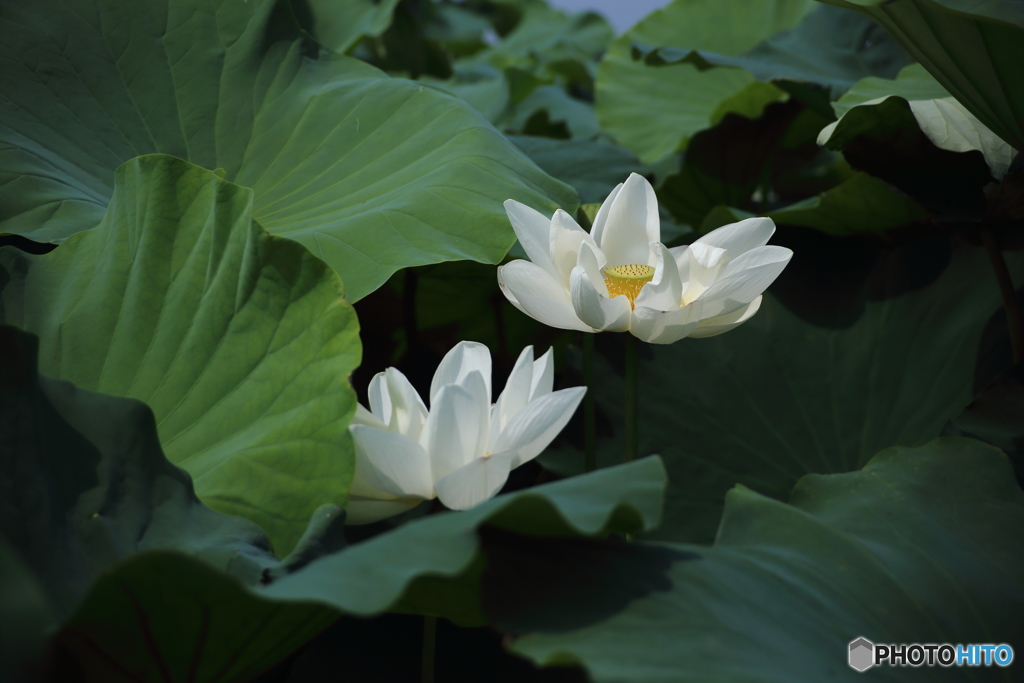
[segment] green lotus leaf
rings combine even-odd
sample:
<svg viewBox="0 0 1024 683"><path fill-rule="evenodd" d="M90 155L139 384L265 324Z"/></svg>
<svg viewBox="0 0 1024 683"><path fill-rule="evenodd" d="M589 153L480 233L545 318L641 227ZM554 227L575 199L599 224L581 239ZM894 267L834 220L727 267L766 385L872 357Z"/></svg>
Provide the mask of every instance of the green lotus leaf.
<svg viewBox="0 0 1024 683"><path fill-rule="evenodd" d="M164 155L149 155L130 161L117 170L114 196L102 221L92 229L75 234L49 255L29 256L8 246L0 251L0 280L8 280L0 296L2 320L40 336L40 372L87 390L142 400L155 412L160 441L169 460L191 473L200 498L214 509L254 520L268 533L278 553L287 553L299 538L315 508L328 502L344 506L355 461L347 426L357 400L346 378L359 363L358 323L337 275L299 243L269 235L251 217L253 192L187 162Z"/></svg>
<svg viewBox="0 0 1024 683"><path fill-rule="evenodd" d="M595 12L587 12L567 14L551 6L543 0L528 0L509 4L520 15L515 26L494 45L461 60L465 64L488 63L502 69L512 66L553 65L565 60L586 61L597 58L607 47L614 35L614 30L605 18Z"/></svg>
<svg viewBox="0 0 1024 683"><path fill-rule="evenodd" d="M1001 449L1007 453L1016 472L1018 481L1024 483L1024 366L1018 364L1000 373L978 392L970 404L946 426L944 433L967 436L984 441Z"/></svg>
<svg viewBox="0 0 1024 683"><path fill-rule="evenodd" d="M583 204L603 202L614 187L625 180L632 172L643 173L644 168L632 153L625 149L604 141L559 140L530 136L509 136L510 140L525 153L547 173L575 188Z"/></svg>
<svg viewBox="0 0 1024 683"><path fill-rule="evenodd" d="M536 580L520 602L487 613L503 630L527 634L511 642L513 650L540 663L579 663L594 682L727 680L741 682L861 681L865 675L883 681L1013 680L1013 668L878 666L863 674L847 665L849 644L860 636L874 643L1019 643L1024 631L1018 612L1024 601L1024 542L1016 531L1024 522L1024 496L1003 453L978 441L949 436L916 448L891 448L878 453L860 472L806 476L798 482L786 504L739 486L729 491L717 536L712 547L667 544L655 547L680 552L659 588L627 604L611 618L566 630L533 595L546 595L547 574L518 572L516 577ZM621 585L649 581L642 568L665 561L656 556L645 563L640 558L611 577ZM583 608L592 596L582 589L575 601ZM489 586L496 594L506 586L497 580ZM485 593L484 606L497 602ZM807 442L793 442L801 450Z"/></svg>
<svg viewBox="0 0 1024 683"><path fill-rule="evenodd" d="M1018 151L1024 150L1024 89L1016 65L1024 62L1024 13L1019 2L1012 0L994 0L987 2L972 0L895 0L883 3L872 0L821 0L826 3L858 10L883 26L960 103L987 128Z"/></svg>
<svg viewBox="0 0 1024 683"><path fill-rule="evenodd" d="M55 621L52 609L43 587L24 561L4 538L0 535L0 597L5 607L0 616L0 626L5 636L0 645L0 676L7 681L28 680L44 649L46 638Z"/></svg>
<svg viewBox="0 0 1024 683"><path fill-rule="evenodd" d="M873 232L879 233L910 225L927 223L928 217L924 209L894 189L885 182L865 173L857 173L825 193L764 214L780 225L812 228L828 234L839 236ZM719 206L708 213L700 227L700 232L706 233L718 227L748 218L754 214L729 207Z"/></svg>
<svg viewBox="0 0 1024 683"><path fill-rule="evenodd" d="M503 72L484 63L470 68L457 69L449 79L440 79L425 75L420 77L419 82L427 83L465 101L484 116L493 124L498 125L506 118L509 105L509 87Z"/></svg>
<svg viewBox="0 0 1024 683"><path fill-rule="evenodd" d="M975 150L982 152L994 178L1002 180L1016 152L1010 145L998 137L945 91L921 66L916 64L904 68L895 80L868 78L859 83L833 106L839 120L822 131L818 142L834 149L840 149L857 135L870 134L892 127L913 125L902 110L891 105L881 108L882 103L893 97L906 103L916 125L936 147L953 152L965 152Z"/></svg>
<svg viewBox="0 0 1024 683"><path fill-rule="evenodd" d="M268 539L253 522L212 511L198 501L187 473L168 462L161 451L153 413L139 401L93 393L37 374L38 338L12 327L0 325L0 413L14 418L0 421L0 478L5 484L0 515L0 570L4 579L4 680L28 680L29 671L50 668L53 680L139 681L123 672L148 672L149 680L160 680L161 670L194 672L189 680L214 681L218 671L258 671L278 661L337 617L333 611L321 606L261 602L241 586L260 584L269 568L285 574L289 568L270 553ZM330 541L323 523L313 524L307 537ZM71 660L75 674L61 669Z"/></svg>
<svg viewBox="0 0 1024 683"><path fill-rule="evenodd" d="M341 53L348 51L360 38L378 36L386 30L391 23L394 10L400 0L348 0L341 2L334 0L307 0L311 16L311 32L318 43L331 50Z"/></svg>
<svg viewBox="0 0 1024 683"><path fill-rule="evenodd" d="M236 578L188 555L166 550L152 550L128 557L101 574L78 609L66 621L52 639L52 647L66 659L73 660L83 683L134 683L140 680L210 682L251 680L299 648L338 618L337 612L324 605L263 600Z"/></svg>
<svg viewBox="0 0 1024 683"><path fill-rule="evenodd" d="M804 474L848 472L863 466L874 453L891 445L918 446L939 435L946 421L970 403L979 341L988 318L1000 309L1001 298L982 248L955 248L945 266L938 236L923 250L931 260L914 259L914 249L881 254L852 240L821 249L794 244L794 261L765 298L758 313L740 328L710 339L687 339L670 346L643 346L639 362L640 453L658 453L664 459L671 483L666 498L665 521L653 535L663 540L708 542L714 538L724 492L737 483L782 500ZM621 347L603 345L599 337L595 355L596 401L615 434L599 441L598 462L617 463L623 453L622 400ZM564 474L578 471L583 455L576 449L552 450L540 457L546 466ZM1017 282L1024 276L1024 262L1012 254L1010 270ZM810 319L821 309L827 319L818 324L808 322L792 310ZM928 263L934 261L944 268L936 273Z"/></svg>
<svg viewBox="0 0 1024 683"><path fill-rule="evenodd" d="M849 235L861 232L881 232L910 224L926 222L928 217L924 209L882 181L865 173L856 173L850 178L825 193L765 214L779 224L814 228L831 235Z"/></svg>
<svg viewBox="0 0 1024 683"><path fill-rule="evenodd" d="M642 55L648 64L670 64L687 61L704 70L718 66L742 68L761 81L792 81L826 87L833 100L866 76L895 77L899 69L911 60L900 45L871 20L853 11L827 6L818 6L809 12L797 26L769 37L745 53L734 56L691 50L634 46L634 56Z"/></svg>
<svg viewBox="0 0 1024 683"><path fill-rule="evenodd" d="M727 113L719 105L755 81L754 77L741 69L717 69L702 71L688 62L667 66L650 66L632 57L633 44L706 51L729 56L740 55L768 37L797 25L814 4L804 0L677 0L653 13L614 41L599 66L596 84L596 112L602 128L646 163L652 163L686 146L691 136L713 124L713 118ZM762 97L755 103L762 108L769 102ZM732 103L734 108L745 104L744 97Z"/></svg>
<svg viewBox="0 0 1024 683"><path fill-rule="evenodd" d="M100 221L113 190L113 171L126 160L147 153L168 153L209 169L223 169L227 180L254 189L254 216L269 232L298 240L343 276L352 302L377 288L392 273L406 266L461 259L498 263L515 238L500 204L510 197L549 212L559 205L573 210L577 201L570 189L545 175L465 103L423 85L390 77L358 60L320 50L296 24L288 2L273 0L99 4L91 0L44 0L0 9L0 119L4 140L0 155L0 189L6 198L0 213L0 229L39 241L59 241Z"/></svg>
<svg viewBox="0 0 1024 683"><path fill-rule="evenodd" d="M427 516L323 558L269 585L261 594L273 599L322 602L349 614L370 615L386 610L443 616L463 625L485 624L478 599L482 556L477 532L484 526L522 535L550 537L595 537L611 532L634 533L654 528L659 523L665 482L665 470L659 458L653 457L497 497L469 510Z"/></svg>

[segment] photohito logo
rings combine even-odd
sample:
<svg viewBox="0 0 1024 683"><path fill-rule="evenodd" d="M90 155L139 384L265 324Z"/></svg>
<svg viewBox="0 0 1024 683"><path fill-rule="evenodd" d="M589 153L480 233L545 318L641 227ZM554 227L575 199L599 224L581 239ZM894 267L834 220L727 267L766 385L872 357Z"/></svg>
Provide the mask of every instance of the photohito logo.
<svg viewBox="0 0 1024 683"><path fill-rule="evenodd" d="M904 644L898 645L873 643L862 636L849 643L848 662L850 667L862 673L871 667L886 664L890 666L994 666L1006 667L1012 663L1014 656L1013 648L1006 644Z"/></svg>

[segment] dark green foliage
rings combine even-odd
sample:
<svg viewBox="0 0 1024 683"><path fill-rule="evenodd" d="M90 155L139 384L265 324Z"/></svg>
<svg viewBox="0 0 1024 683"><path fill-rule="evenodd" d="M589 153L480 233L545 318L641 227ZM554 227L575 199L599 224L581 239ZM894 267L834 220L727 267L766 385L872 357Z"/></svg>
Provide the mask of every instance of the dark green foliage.
<svg viewBox="0 0 1024 683"><path fill-rule="evenodd" d="M1024 375L1012 358L1014 290L1022 285L1024 236L1023 11L1013 0L708 0L674 0L619 37L599 14L563 12L540 0L37 1L0 3L0 326L0 672L5 683L417 680L425 616L438 619L436 681L861 681L845 660L848 641L1020 644L1024 564ZM425 397L439 359L462 339L491 347L496 397L524 345L555 349L555 389L582 384L583 337L527 318L499 290L494 263L524 256L501 206L510 197L548 214L561 207L589 229L602 200L632 172L649 178L658 196L662 243L677 247L725 224L767 215L794 256L749 322L721 336L639 348L640 460L623 465L623 334L595 336L598 471L584 473L582 414L538 458L513 471L500 495L464 512L447 512L437 499L368 526L344 526L355 460L348 424L373 375L395 365ZM864 675L884 680L1014 681L1013 668L879 668ZM1005 262L1009 281L997 286L994 268Z"/></svg>

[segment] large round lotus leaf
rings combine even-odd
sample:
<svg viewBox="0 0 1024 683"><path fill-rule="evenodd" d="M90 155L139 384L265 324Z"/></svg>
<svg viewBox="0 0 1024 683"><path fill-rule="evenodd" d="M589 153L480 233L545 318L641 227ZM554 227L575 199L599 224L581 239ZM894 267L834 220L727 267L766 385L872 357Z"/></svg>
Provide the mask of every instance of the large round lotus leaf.
<svg viewBox="0 0 1024 683"><path fill-rule="evenodd" d="M908 117L902 112L877 107L891 97L897 97L906 102L917 125L932 144L941 149L956 152L982 151L994 179L1002 181L1016 153L1010 145L997 136L953 98L918 64L903 69L895 81L870 77L864 79L835 103L834 108L839 120L821 131L818 142L833 149L841 149L856 136L861 134L876 135L883 131L897 127Z"/></svg>
<svg viewBox="0 0 1024 683"><path fill-rule="evenodd" d="M1024 150L1024 89L1018 65L1024 62L1024 11L1016 0L993 0L986 2L971 0L894 0L888 3L877 0L822 0L831 4L859 10L880 24L892 35L965 107L989 129L1019 151Z"/></svg>
<svg viewBox="0 0 1024 683"><path fill-rule="evenodd" d="M160 440L167 457L193 475L197 493L211 508L255 520L270 536L277 551L286 553L295 543L316 507L329 501L344 505L355 460L347 427L357 399L346 378L359 363L358 323L337 275L299 243L268 235L251 217L253 192L177 158L154 154L129 161L117 171L114 195L102 221L94 229L77 233L48 255L29 256L10 247L0 250L0 281L7 280L0 299L2 320L40 336L40 372L87 390L144 400L155 412Z"/></svg>
<svg viewBox="0 0 1024 683"><path fill-rule="evenodd" d="M1006 643L1016 647L1024 636L1020 612L1024 605L1024 540L1018 532L1024 523L1024 496L1002 451L970 439L949 436L916 449L892 448L877 454L861 472L807 476L799 481L787 504L739 487L730 491L714 546L660 545L686 554L672 565L659 589L630 603L611 618L567 630L558 627L546 605L529 596L545 594L546 574L518 572L507 585L495 580L483 601L488 615L505 630L530 634L513 641L513 649L541 663L581 663L595 683L721 681L740 683L830 681L1016 681L1016 661L1009 667L877 666L861 674L848 665L849 643L861 637L876 644L943 643ZM526 578L535 581L516 604L501 605L500 590ZM614 577L622 585L647 579L637 562ZM582 591L577 602L583 609L591 596ZM792 441L792 449L805 451L807 442Z"/></svg>
<svg viewBox="0 0 1024 683"><path fill-rule="evenodd" d="M330 607L308 603L286 603L261 600L234 578L196 559L171 551L161 550L133 555L101 575L84 601L53 638L53 645L74 661L82 673L81 683L136 683L140 681L188 681L194 683L252 680L311 639L339 616Z"/></svg>
<svg viewBox="0 0 1024 683"><path fill-rule="evenodd" d="M663 467L655 458L499 497L466 512L434 515L327 556L287 576L267 575L269 586L245 586L208 564L175 552L152 550L136 554L110 567L96 580L82 603L54 638L89 675L88 682L137 681L137 677L124 677L124 671L145 671L151 680L162 680L161 671L177 680L209 681L244 680L283 657L343 612L375 614L385 610L437 614L472 623L485 623L480 606L481 543L477 536L498 527L508 534L555 535L560 538L602 535L609 531L634 532L656 525L665 481ZM594 549L615 542L586 538Z"/></svg>
<svg viewBox="0 0 1024 683"><path fill-rule="evenodd" d="M224 169L228 180L254 189L254 216L270 232L298 240L342 275L353 302L379 287L396 269L458 258L496 263L515 240L501 203L510 197L550 213L558 206L574 211L577 199L571 189L544 174L465 103L418 83L392 78L358 60L324 51L301 34L286 1L99 3L89 0L44 0L0 7L0 179L4 200L0 215L0 229L41 241L59 241L100 221L113 189L113 170L129 158L156 152L174 155L209 169Z"/></svg>
<svg viewBox="0 0 1024 683"><path fill-rule="evenodd" d="M485 624L480 606L481 551L479 533L485 528L494 528L520 535L544 537L595 537L611 532L635 533L652 529L659 523L665 485L665 471L660 459L653 457L497 497L464 512L430 515L320 559L268 586L261 594L274 599L320 601L348 613L370 616L385 610L444 616L460 624L473 625Z"/></svg>
<svg viewBox="0 0 1024 683"><path fill-rule="evenodd" d="M652 163L684 146L693 134L713 124L712 116L727 113L719 107L727 98L734 98L728 110L742 110L750 97L757 99L758 109L768 102L757 97L761 91L746 88L756 79L742 69L715 69L701 72L693 64L683 63L667 66L650 66L633 57L632 44L706 51L734 56L752 48L762 40L780 31L795 26L815 4L810 0L676 0L664 8L653 13L614 41L599 65L596 87L596 110L602 128L646 163Z"/></svg>
<svg viewBox="0 0 1024 683"><path fill-rule="evenodd" d="M965 247L954 251L950 263L935 282L919 281L929 266L905 254L881 259L868 280L874 300L861 293L856 300L861 314L844 328L824 328L805 321L767 294L758 313L740 328L710 339L686 339L668 346L643 346L639 360L640 452L661 454L670 475L664 522L654 536L672 540L711 541L720 516L723 493L738 483L782 500L801 476L810 473L847 472L861 467L876 451L894 445L917 446L939 435L945 422L969 403L979 341L988 318L1000 309L1001 299L988 260L981 248ZM597 404L616 434L599 442L600 461L619 462L624 450L621 429L623 388L620 357L596 354ZM544 455L546 465L571 473L584 459L577 450ZM838 267L827 262L808 263L828 252L798 249L790 268L815 270ZM821 296L818 292L799 292L798 281L785 282L788 298ZM1018 282L1024 275L1020 259L1013 258L1010 268ZM828 298L829 311L839 306L837 292Z"/></svg>

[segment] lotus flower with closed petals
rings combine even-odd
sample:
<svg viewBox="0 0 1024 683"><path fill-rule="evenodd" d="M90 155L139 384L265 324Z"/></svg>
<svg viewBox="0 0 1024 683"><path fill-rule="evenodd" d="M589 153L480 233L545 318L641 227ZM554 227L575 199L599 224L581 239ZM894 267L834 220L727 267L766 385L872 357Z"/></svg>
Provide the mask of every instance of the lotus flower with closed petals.
<svg viewBox="0 0 1024 683"><path fill-rule="evenodd" d="M660 224L657 201L653 188L644 177L632 173L626 182L614 188L598 211L589 234L561 209L549 218L517 201L507 200L504 206L517 236L530 260L514 260L498 268L499 285L507 298L521 311L552 327L586 331L628 331L643 341L666 345L685 337L710 337L732 329L754 316L760 305L762 292L776 279L793 255L788 248L765 245L776 228L770 218L752 218L718 228L688 245L667 249L660 241Z"/></svg>
<svg viewBox="0 0 1024 683"><path fill-rule="evenodd" d="M534 361L532 346L524 348L497 402L491 405L491 356L486 346L473 342L460 342L446 355L435 373L430 388L430 410L400 370L389 368L372 379L368 392L370 411L360 405L350 428L355 443L356 470L347 511L349 524L366 524L406 511L420 502L438 497L450 509L468 509L494 496L505 483L511 470L536 457L562 430L578 406L586 388L576 387L553 392L553 363L551 350Z"/></svg>

